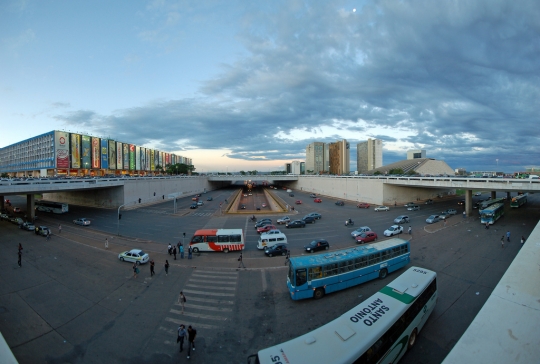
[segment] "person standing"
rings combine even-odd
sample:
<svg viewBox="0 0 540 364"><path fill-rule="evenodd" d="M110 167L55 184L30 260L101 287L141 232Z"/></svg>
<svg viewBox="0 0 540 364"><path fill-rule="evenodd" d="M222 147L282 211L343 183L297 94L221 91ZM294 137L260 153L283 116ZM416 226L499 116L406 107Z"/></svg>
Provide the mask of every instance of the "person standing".
<svg viewBox="0 0 540 364"><path fill-rule="evenodd" d="M22 267L22 261L21 263L22 256L22 252L19 248L18 255L18 263L19 267Z"/></svg>
<svg viewBox="0 0 540 364"><path fill-rule="evenodd" d="M410 225L408 228L408 234L411 235L412 233L412 228Z"/></svg>
<svg viewBox="0 0 540 364"><path fill-rule="evenodd" d="M245 266L243 262L243 256L241 251L239 258L238 259L239 263L238 268L242 267L245 268Z"/></svg>
<svg viewBox="0 0 540 364"><path fill-rule="evenodd" d="M169 264L167 259L164 266L165 268L166 275L168 275Z"/></svg>
<svg viewBox="0 0 540 364"><path fill-rule="evenodd" d="M181 343L180 344L180 347L179 352L182 352L183 350L183 346L184 340L188 334L183 324L181 324L178 328L178 335L177 342Z"/></svg>
<svg viewBox="0 0 540 364"><path fill-rule="evenodd" d="M177 253L176 246L174 246L173 249L174 260L176 260L176 257Z"/></svg>
<svg viewBox="0 0 540 364"><path fill-rule="evenodd" d="M187 301L185 296L182 291L181 291L179 295L178 302L181 306L182 308L182 315L184 312L184 308L186 300Z"/></svg>
<svg viewBox="0 0 540 364"><path fill-rule="evenodd" d="M463 218L466 218L466 211L463 211L462 216L463 214Z"/></svg>
<svg viewBox="0 0 540 364"><path fill-rule="evenodd" d="M105 238L105 249L108 249L108 238Z"/></svg>
<svg viewBox="0 0 540 364"><path fill-rule="evenodd" d="M62 231L62 226L59 224L58 229L60 235Z"/></svg>
<svg viewBox="0 0 540 364"><path fill-rule="evenodd" d="M287 265L289 263L290 259L290 251L288 248L287 251L284 265Z"/></svg>
<svg viewBox="0 0 540 364"><path fill-rule="evenodd" d="M507 241L508 242L510 242L510 231L507 231L506 235Z"/></svg>
<svg viewBox="0 0 540 364"><path fill-rule="evenodd" d="M23 249L22 245L21 244L20 242L18 245L18 250L20 253Z"/></svg>
<svg viewBox="0 0 540 364"><path fill-rule="evenodd" d="M172 247L170 243L168 246L168 254L171 255L172 255Z"/></svg>
<svg viewBox="0 0 540 364"><path fill-rule="evenodd" d="M486 222L485 225L485 229L489 229L489 222Z"/></svg>
<svg viewBox="0 0 540 364"><path fill-rule="evenodd" d="M522 235L521 240L520 244L521 242L521 247L522 247L525 241L525 237L523 236Z"/></svg>
<svg viewBox="0 0 540 364"><path fill-rule="evenodd" d="M190 355L191 347L194 352L195 350L195 346L194 341L196 337L197 332L196 331L190 324L188 327L187 334L188 332L188 353L187 358L189 359L190 357Z"/></svg>
<svg viewBox="0 0 540 364"><path fill-rule="evenodd" d="M501 248L504 248L504 235L502 235L501 238Z"/></svg>
<svg viewBox="0 0 540 364"><path fill-rule="evenodd" d="M150 268L151 278L154 274L155 276L155 272L154 270L155 264L153 260L151 260L150 263Z"/></svg>
<svg viewBox="0 0 540 364"><path fill-rule="evenodd" d="M184 259L184 250L183 245L180 245L179 250L181 259Z"/></svg>
<svg viewBox="0 0 540 364"><path fill-rule="evenodd" d="M137 278L137 271L138 269L136 263L133 263L132 270L133 268L133 277L136 278Z"/></svg>
<svg viewBox="0 0 540 364"><path fill-rule="evenodd" d="M48 241L50 240L50 236L51 234L50 229L47 229L46 238L47 242Z"/></svg>
<svg viewBox="0 0 540 364"><path fill-rule="evenodd" d="M190 246L188 250L188 259L192 259L192 254L193 250L191 246Z"/></svg>

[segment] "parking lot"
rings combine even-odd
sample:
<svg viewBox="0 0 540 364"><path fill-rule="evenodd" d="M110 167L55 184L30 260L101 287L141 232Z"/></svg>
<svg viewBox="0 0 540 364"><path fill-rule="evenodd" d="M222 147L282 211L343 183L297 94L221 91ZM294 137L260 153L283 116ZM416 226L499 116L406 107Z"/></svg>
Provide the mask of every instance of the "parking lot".
<svg viewBox="0 0 540 364"><path fill-rule="evenodd" d="M61 215L41 214L36 222L51 227L54 235L50 241L4 221L0 223L3 238L0 246L8 263L0 275L2 282L0 328L20 363L49 362L127 362L169 363L187 361L185 356L179 356L174 333L179 323L193 324L198 330L197 349L190 362L244 362L248 354L305 333L337 317L373 294L399 273L315 300L291 301L285 284L286 270L283 257L266 257L256 246L258 235L247 215L224 215L219 207L235 192L231 189L208 192L202 195L203 206L190 211L191 200L179 200L176 213L171 201L122 212L122 220L117 220L117 211L71 206L69 213ZM440 298L435 310L418 339L417 345L403 358L402 363L440 363L470 323L518 251L520 235L528 236L538 221L539 202L532 194L528 204L518 209L506 208L506 215L487 231L479 222L477 210L469 217L463 218L459 198L440 199L429 205L418 202L420 210L408 212L404 206L389 206L390 211L374 212L374 205L367 209L356 207L356 202L345 201L343 206L335 205L336 200L320 196L322 203L315 203L308 192L294 191L293 197L285 190L274 190L275 195L296 209L288 214L293 219L299 219L311 212L321 213L322 218L304 228L290 229L278 226L287 236L292 255L306 254L303 247L313 239L327 239L332 250L356 245L350 233L358 227L367 226L383 240L383 232L391 226L398 215L409 215L410 223L403 224L405 233L400 236L411 241L411 263L438 272ZM247 269L237 270L237 254L202 253L191 260L174 260L165 252L168 243L187 242L195 230L201 228L244 228L246 240L244 262ZM148 265L142 266L140 277L132 278L131 264L118 261L118 253L129 248L142 248L156 261L156 276L150 278ZM434 224L426 224L426 218L450 208L457 209L457 214ZM177 295L183 289L189 301L184 315L179 314ZM499 238L507 229L512 232L513 241L501 250ZM14 246L23 243L23 267L18 269ZM72 220L85 217L92 222L90 226L75 225ZM14 206L25 206L24 198L12 196ZM163 264L166 258L171 264L169 276L164 274ZM259 214L274 220L287 214ZM345 226L345 219L354 219L355 226ZM105 237L109 242L109 250L104 247ZM411 225L412 235L406 234Z"/></svg>

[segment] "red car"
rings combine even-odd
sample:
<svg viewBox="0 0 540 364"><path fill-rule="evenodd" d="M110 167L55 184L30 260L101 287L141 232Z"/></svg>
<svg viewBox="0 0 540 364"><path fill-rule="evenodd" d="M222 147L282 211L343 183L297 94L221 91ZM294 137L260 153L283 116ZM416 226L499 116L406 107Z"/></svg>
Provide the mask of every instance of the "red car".
<svg viewBox="0 0 540 364"><path fill-rule="evenodd" d="M302 201L300 200L296 200L295 203L298 204L302 204Z"/></svg>
<svg viewBox="0 0 540 364"><path fill-rule="evenodd" d="M261 234L262 233L267 232L271 230L277 229L277 227L273 225L266 225L257 229L257 233Z"/></svg>
<svg viewBox="0 0 540 364"><path fill-rule="evenodd" d="M377 240L377 234L372 231L368 231L363 233L362 233L356 237L356 241L359 243L366 243Z"/></svg>
<svg viewBox="0 0 540 364"><path fill-rule="evenodd" d="M357 204L357 207L360 208L369 208L370 206L370 204L366 203L361 203Z"/></svg>
<svg viewBox="0 0 540 364"><path fill-rule="evenodd" d="M322 203L322 200L320 198L316 198L315 197L314 202L318 203Z"/></svg>

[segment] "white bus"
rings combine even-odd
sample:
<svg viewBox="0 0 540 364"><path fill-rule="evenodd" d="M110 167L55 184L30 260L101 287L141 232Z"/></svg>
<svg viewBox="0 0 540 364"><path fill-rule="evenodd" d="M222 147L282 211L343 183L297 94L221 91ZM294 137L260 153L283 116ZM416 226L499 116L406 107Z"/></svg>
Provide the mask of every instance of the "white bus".
<svg viewBox="0 0 540 364"><path fill-rule="evenodd" d="M41 201L43 200L39 201L35 201L36 210L39 211L57 213L55 214L67 213L69 209L68 204L64 203L51 202L47 201Z"/></svg>
<svg viewBox="0 0 540 364"><path fill-rule="evenodd" d="M218 251L226 253L230 251L244 250L244 238L242 229L200 229L195 232L189 244L195 253L202 251Z"/></svg>
<svg viewBox="0 0 540 364"><path fill-rule="evenodd" d="M438 297L437 292L436 273L423 268L411 267L405 272L374 295L333 321L302 336L260 351L248 358L248 363L254 364L337 363L396 363L415 343L418 334L423 327L434 308Z"/></svg>

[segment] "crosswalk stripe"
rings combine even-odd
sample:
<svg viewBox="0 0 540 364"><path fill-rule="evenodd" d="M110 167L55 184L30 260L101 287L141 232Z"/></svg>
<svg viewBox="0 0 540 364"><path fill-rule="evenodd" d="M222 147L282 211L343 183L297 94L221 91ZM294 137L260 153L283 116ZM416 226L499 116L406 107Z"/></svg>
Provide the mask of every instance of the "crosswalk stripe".
<svg viewBox="0 0 540 364"><path fill-rule="evenodd" d="M224 300L201 298L193 296L190 296L190 301L194 301L211 303L218 304L225 304L234 305L234 301L230 301Z"/></svg>
<svg viewBox="0 0 540 364"><path fill-rule="evenodd" d="M193 282L208 283L219 283L213 280L209 280L193 279L189 279L189 282ZM235 285L238 283L235 281L231 282L218 282L221 284Z"/></svg>
<svg viewBox="0 0 540 364"><path fill-rule="evenodd" d="M208 289L217 290L226 290L235 291L236 289L236 287L223 287L213 286L203 285L187 284L186 287L191 287L196 288L203 287Z"/></svg>
<svg viewBox="0 0 540 364"><path fill-rule="evenodd" d="M190 304L187 303L183 306L191 308L195 308L204 310L220 312L232 312L232 308L228 308L209 306L200 305ZM176 303L175 305L177 306L181 306L180 304Z"/></svg>
<svg viewBox="0 0 540 364"><path fill-rule="evenodd" d="M209 296L218 296L229 297L233 297L236 295L233 293L219 293L203 291L189 290L184 289L183 291L187 293L195 294L199 294Z"/></svg>
<svg viewBox="0 0 540 364"><path fill-rule="evenodd" d="M233 272L215 271L211 271L199 270L192 275L202 274L205 274L216 275L221 277L228 276L231 278L235 278L238 276L238 272Z"/></svg>
<svg viewBox="0 0 540 364"><path fill-rule="evenodd" d="M184 311L184 313L178 310L171 309L170 312L172 313L179 314L185 316L195 317L205 319L221 321L225 321L229 319L226 317L200 314L189 312Z"/></svg>
<svg viewBox="0 0 540 364"><path fill-rule="evenodd" d="M192 325L196 328L213 329L217 329L220 327L218 326L205 324L201 324L199 323L195 325ZM183 324L185 324L184 321L179 320L167 317L164 319L169 322L172 322L178 325Z"/></svg>

